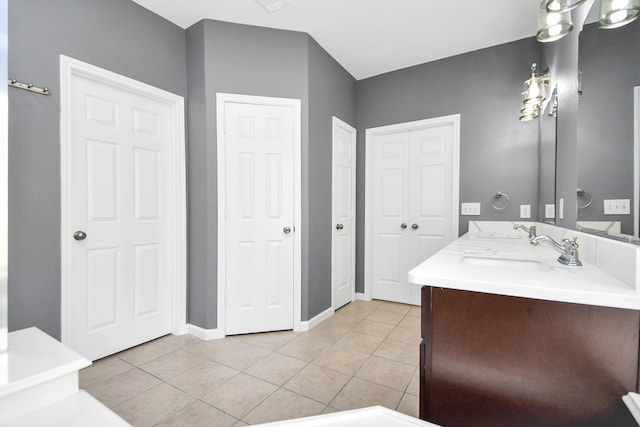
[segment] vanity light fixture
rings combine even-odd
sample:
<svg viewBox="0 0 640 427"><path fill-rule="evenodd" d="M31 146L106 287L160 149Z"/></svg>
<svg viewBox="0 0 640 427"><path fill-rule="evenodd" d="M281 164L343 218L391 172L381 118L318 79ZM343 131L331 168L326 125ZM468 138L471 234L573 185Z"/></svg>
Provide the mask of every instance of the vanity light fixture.
<svg viewBox="0 0 640 427"><path fill-rule="evenodd" d="M582 4L587 0L546 0L546 10L549 12L557 12L561 13L569 11L574 9Z"/></svg>
<svg viewBox="0 0 640 427"><path fill-rule="evenodd" d="M523 107L520 111L521 114L519 118L520 121L529 121L534 119L538 117L540 113L540 107L536 106L528 108L529 107Z"/></svg>
<svg viewBox="0 0 640 427"><path fill-rule="evenodd" d="M571 11L584 3L587 0L542 0L539 6L538 17L538 30L536 36L537 40L541 42L549 42L557 40L567 35L574 28L571 19ZM600 0L599 18L598 25L601 29L611 29L623 26L637 19L640 15L640 0Z"/></svg>
<svg viewBox="0 0 640 427"><path fill-rule="evenodd" d="M599 20L598 23L599 27L605 29L611 29L623 26L637 19L640 14L640 0L602 0L600 6Z"/></svg>
<svg viewBox="0 0 640 427"><path fill-rule="evenodd" d="M539 6L538 17L538 30L536 36L537 40L541 42L551 42L559 39L565 36L571 32L573 28L573 24L571 20L571 14L570 9L563 12L549 11L547 8L548 0L542 0Z"/></svg>
<svg viewBox="0 0 640 427"><path fill-rule="evenodd" d="M546 90L545 88L549 83L550 78L548 73L543 73L541 76L536 73L537 66L534 62L531 67L531 75L529 79L524 82L525 90L522 94L523 98L523 105L520 111L521 114L519 118L520 121L526 121L534 119L538 117L542 107L542 103L546 100Z"/></svg>

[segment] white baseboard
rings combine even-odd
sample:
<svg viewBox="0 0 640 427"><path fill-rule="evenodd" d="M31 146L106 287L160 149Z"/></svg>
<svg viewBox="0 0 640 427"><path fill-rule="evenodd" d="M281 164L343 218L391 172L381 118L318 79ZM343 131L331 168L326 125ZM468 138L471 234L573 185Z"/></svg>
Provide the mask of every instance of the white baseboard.
<svg viewBox="0 0 640 427"><path fill-rule="evenodd" d="M208 340L221 339L225 337L224 332L217 329L205 329L195 325L186 324L187 333L204 340ZM300 322L297 328L293 328L297 332L302 332L307 331L313 328L323 321L333 316L334 312L333 308L330 307L313 318L307 321Z"/></svg>
<svg viewBox="0 0 640 427"><path fill-rule="evenodd" d="M356 296L356 300L369 301L373 300L364 293L356 293L355 296Z"/></svg>
<svg viewBox="0 0 640 427"><path fill-rule="evenodd" d="M226 338L224 332L217 329L205 329L195 325L187 324L187 333L203 340L210 340Z"/></svg>
<svg viewBox="0 0 640 427"><path fill-rule="evenodd" d="M333 316L334 312L333 308L331 307L320 313L313 318L307 321L300 322L300 329L296 329L296 332L302 332L307 331L313 328L323 321Z"/></svg>

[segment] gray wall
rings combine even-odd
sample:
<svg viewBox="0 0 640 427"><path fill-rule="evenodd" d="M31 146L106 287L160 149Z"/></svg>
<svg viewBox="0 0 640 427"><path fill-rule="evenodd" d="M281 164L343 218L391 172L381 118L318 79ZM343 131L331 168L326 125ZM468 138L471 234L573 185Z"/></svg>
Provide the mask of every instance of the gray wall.
<svg viewBox="0 0 640 427"><path fill-rule="evenodd" d="M579 98L577 122L578 138L577 159L578 187L582 187L594 197L591 206L578 210L578 220L622 221L622 233L629 234L634 233L633 214L633 207L630 215L603 215L603 199L633 199L633 168L634 108L633 88L640 85L640 24L636 22L621 28L612 30L599 30L596 24L586 25L579 37L579 68L582 72L582 94Z"/></svg>
<svg viewBox="0 0 640 427"><path fill-rule="evenodd" d="M189 86L189 153L190 209L189 322L207 329L217 328L217 223L216 92L301 99L302 104L302 319L307 320L331 306L330 221L331 217L331 115L338 115L349 121L355 121L355 80L305 33L269 29L210 20L204 20L187 29L187 39Z"/></svg>
<svg viewBox="0 0 640 427"><path fill-rule="evenodd" d="M466 232L468 220L518 220L520 204L531 204L534 213L537 199L538 122L519 123L520 94L531 63L540 59L540 45L531 38L404 69L357 82L307 34L206 20L183 30L127 0L9 0L10 42L9 65L10 77L52 88L53 96L45 97L17 90L10 90L10 328L14 330L34 325L59 338L60 331L60 229L58 56L62 53L188 97L189 287L188 305L189 322L207 329L217 327L217 207L215 94L222 92L302 99L302 163L303 213L302 314L305 321L330 307L331 247L331 115L358 125L358 173L357 290L363 292L364 244L364 132L367 128L451 114L461 113L461 157L460 202L482 202L481 217L460 217L460 234ZM574 178L565 181L564 195L575 191L575 155L575 117L568 113L558 123L558 135L571 142L562 149L563 166ZM567 45L570 51L577 41L569 39L542 52L546 62L560 69L559 75L571 80L570 70L577 62L577 55L562 59ZM511 207L498 213L490 208L490 199L498 189L511 195ZM561 111L577 111L570 96L561 96Z"/></svg>
<svg viewBox="0 0 640 427"><path fill-rule="evenodd" d="M187 97L187 131L188 137L187 163L188 199L188 277L187 314L189 323L203 326L216 323L216 313L217 295L215 287L206 285L209 279L215 284L216 276L217 244L211 237L210 233L215 232L216 219L216 204L209 201L210 193L216 195L215 180L215 170L208 170L208 162L215 161L208 158L216 152L215 144L207 144L210 122L215 119L215 112L208 110L207 98L205 90L205 56L204 21L186 30L188 96Z"/></svg>
<svg viewBox="0 0 640 427"><path fill-rule="evenodd" d="M60 289L60 238L59 55L63 54L107 69L180 95L186 95L186 70L185 35L182 29L128 0L9 0L9 77L17 80L51 88L52 95L47 97L13 88L9 92L9 329L14 330L35 326L56 338L60 337L61 294Z"/></svg>
<svg viewBox="0 0 640 427"><path fill-rule="evenodd" d="M539 46L534 37L400 70L359 81L357 87L358 156L357 251L357 292L364 292L364 201L365 129L373 127L459 113L461 114L460 202L482 202L481 217L460 217L460 234L467 232L469 220L519 220L519 204L532 204L532 214L536 212L538 167L538 121L522 122L518 120L524 81L528 77L531 64L539 59ZM494 211L489 202L497 190L505 192L511 197L510 207L502 211Z"/></svg>
<svg viewBox="0 0 640 427"><path fill-rule="evenodd" d="M303 305L308 303L307 318L312 318L331 306L331 239L333 234L332 211L332 117L335 116L355 127L356 121L356 81L325 51L313 39L309 37L309 98L308 199L304 206L308 206L308 231L309 243L305 260L308 266L308 284L303 295Z"/></svg>
<svg viewBox="0 0 640 427"><path fill-rule="evenodd" d="M188 119L189 139L189 275L188 322L206 329L215 329L217 325L217 173L216 92L302 99L302 144L305 151L308 143L307 130L308 103L307 74L307 34L275 30L210 20L204 20L187 29L187 43L189 79Z"/></svg>

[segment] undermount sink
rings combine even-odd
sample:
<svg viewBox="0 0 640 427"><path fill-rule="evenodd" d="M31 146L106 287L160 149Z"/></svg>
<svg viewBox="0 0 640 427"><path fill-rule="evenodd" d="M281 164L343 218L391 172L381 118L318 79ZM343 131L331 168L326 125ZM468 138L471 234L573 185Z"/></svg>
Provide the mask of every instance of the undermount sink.
<svg viewBox="0 0 640 427"><path fill-rule="evenodd" d="M526 237L526 234L515 232L510 232L488 231L481 231L474 235L479 238L492 239L523 239L523 236Z"/></svg>
<svg viewBox="0 0 640 427"><path fill-rule="evenodd" d="M461 262L463 264L486 267L497 268L508 268L544 270L544 265L540 261L531 259L503 257L497 256L493 257L474 256L466 255L462 257Z"/></svg>

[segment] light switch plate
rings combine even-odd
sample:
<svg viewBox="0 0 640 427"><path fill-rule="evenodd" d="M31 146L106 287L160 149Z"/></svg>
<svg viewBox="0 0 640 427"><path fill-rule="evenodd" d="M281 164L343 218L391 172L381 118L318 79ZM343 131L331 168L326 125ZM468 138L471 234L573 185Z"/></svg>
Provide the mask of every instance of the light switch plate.
<svg viewBox="0 0 640 427"><path fill-rule="evenodd" d="M520 205L520 218L523 219L531 218L531 206L529 205Z"/></svg>
<svg viewBox="0 0 640 427"><path fill-rule="evenodd" d="M630 199L605 199L603 203L604 203L604 215L625 215L630 214Z"/></svg>
<svg viewBox="0 0 640 427"><path fill-rule="evenodd" d="M555 218L555 204L545 204L545 218Z"/></svg>
<svg viewBox="0 0 640 427"><path fill-rule="evenodd" d="M559 219L564 219L564 200L565 199L561 198L559 200L559 211L558 213Z"/></svg>
<svg viewBox="0 0 640 427"><path fill-rule="evenodd" d="M479 216L480 214L481 207L481 203L477 202L478 203L462 203L461 206L461 215L468 216Z"/></svg>

